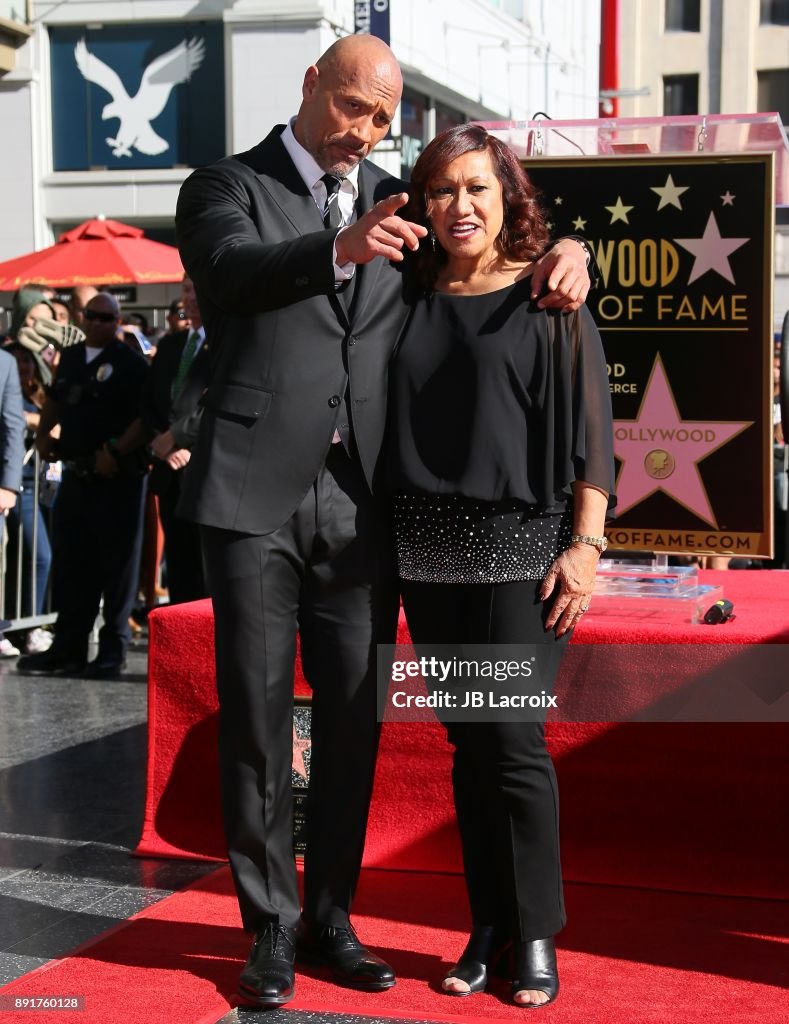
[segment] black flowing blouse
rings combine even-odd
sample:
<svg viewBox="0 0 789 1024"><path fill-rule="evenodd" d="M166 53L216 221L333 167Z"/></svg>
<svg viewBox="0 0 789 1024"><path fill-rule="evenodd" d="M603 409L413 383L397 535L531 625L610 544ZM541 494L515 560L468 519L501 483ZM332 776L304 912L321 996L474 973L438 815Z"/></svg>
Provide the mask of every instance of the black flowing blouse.
<svg viewBox="0 0 789 1024"><path fill-rule="evenodd" d="M573 481L580 480L612 493L614 485L613 430L607 369L599 333L586 306L569 315L540 310L530 298L530 277L482 296L434 293L416 301L392 362L388 462L390 488L397 493L454 494L491 501L515 499L550 513L567 509Z"/></svg>

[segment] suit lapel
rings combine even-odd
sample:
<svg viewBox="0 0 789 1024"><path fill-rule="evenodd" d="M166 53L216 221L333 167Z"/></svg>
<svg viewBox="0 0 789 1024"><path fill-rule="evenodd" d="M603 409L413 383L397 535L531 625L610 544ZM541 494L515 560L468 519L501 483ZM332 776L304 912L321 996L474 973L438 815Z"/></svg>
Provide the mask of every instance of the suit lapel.
<svg viewBox="0 0 789 1024"><path fill-rule="evenodd" d="M369 263L357 266L356 270L357 278L351 311L351 319L356 320L361 316L367 303L374 291L378 277L385 262L383 258L377 257ZM374 206L373 197L376 179L369 170L366 163L362 161L358 178L359 195L357 201L357 219Z"/></svg>
<svg viewBox="0 0 789 1024"><path fill-rule="evenodd" d="M298 172L280 138L284 126L277 126L249 155L249 162L263 188L288 219L299 234L323 230L324 224L313 195ZM355 287L350 315L355 319L360 316L373 293L385 260L376 257L371 263L357 266ZM358 178L359 194L356 208L358 218L374 205L374 192L377 179L362 161ZM346 328L350 326L349 313L340 297L336 293L328 296L332 309Z"/></svg>
<svg viewBox="0 0 789 1024"><path fill-rule="evenodd" d="M280 138L282 126L273 130L252 153L252 166L261 185L285 215L299 234L322 230L324 225L313 195L298 172Z"/></svg>

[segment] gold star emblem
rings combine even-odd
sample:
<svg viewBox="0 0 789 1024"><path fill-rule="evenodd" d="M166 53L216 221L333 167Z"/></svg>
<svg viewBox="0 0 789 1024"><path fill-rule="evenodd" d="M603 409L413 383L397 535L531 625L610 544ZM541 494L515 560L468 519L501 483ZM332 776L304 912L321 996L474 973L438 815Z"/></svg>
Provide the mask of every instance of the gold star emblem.
<svg viewBox="0 0 789 1024"><path fill-rule="evenodd" d="M580 231L584 231L586 227L587 221L579 215L572 223L575 230Z"/></svg>
<svg viewBox="0 0 789 1024"><path fill-rule="evenodd" d="M671 174L668 174L665 186L653 187L650 190L654 192L661 198L658 207L658 211L670 205L682 211L682 208L679 197L688 190L688 186L682 187L676 186L673 181Z"/></svg>
<svg viewBox="0 0 789 1024"><path fill-rule="evenodd" d="M627 206L623 204L621 196L618 196L614 206L606 206L605 209L611 213L611 225L617 221L621 221L626 224L629 224L628 213L635 207L631 206Z"/></svg>

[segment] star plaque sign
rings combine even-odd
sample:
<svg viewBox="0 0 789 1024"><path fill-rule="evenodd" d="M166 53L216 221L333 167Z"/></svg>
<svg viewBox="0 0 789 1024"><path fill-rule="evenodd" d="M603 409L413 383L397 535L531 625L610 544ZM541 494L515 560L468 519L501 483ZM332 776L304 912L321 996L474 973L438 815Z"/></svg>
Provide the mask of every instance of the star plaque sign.
<svg viewBox="0 0 789 1024"><path fill-rule="evenodd" d="M772 306L773 167L770 154L686 155L531 161L526 168L540 189L553 236L583 233L595 255L601 278L587 301L603 338L614 418L617 508L606 534L613 548L645 551L761 557L772 555Z"/></svg>
<svg viewBox="0 0 789 1024"><path fill-rule="evenodd" d="M306 799L309 781L311 754L311 699L307 697L298 697L294 699L293 720L293 733L292 782L294 809L294 852L299 855L303 855L305 848Z"/></svg>

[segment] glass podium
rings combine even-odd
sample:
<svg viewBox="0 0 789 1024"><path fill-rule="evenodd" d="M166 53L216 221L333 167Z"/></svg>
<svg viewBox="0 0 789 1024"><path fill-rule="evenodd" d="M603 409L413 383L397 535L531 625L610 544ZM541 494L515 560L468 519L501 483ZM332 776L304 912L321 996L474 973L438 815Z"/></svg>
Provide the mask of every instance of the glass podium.
<svg viewBox="0 0 789 1024"><path fill-rule="evenodd" d="M772 152L775 156L776 206L789 206L789 141L778 113L754 113L750 114L726 114L639 118L610 118L568 121L545 119L511 122L486 122L483 126L507 144L524 160L578 156L632 156L645 155L739 154Z"/></svg>

